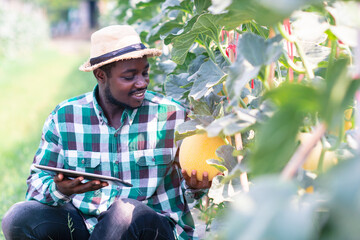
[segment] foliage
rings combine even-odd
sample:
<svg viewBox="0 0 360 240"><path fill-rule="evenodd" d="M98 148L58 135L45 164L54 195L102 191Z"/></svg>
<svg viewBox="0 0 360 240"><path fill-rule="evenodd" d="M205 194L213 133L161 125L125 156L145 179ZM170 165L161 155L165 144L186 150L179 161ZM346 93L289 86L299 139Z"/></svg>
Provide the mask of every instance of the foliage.
<svg viewBox="0 0 360 240"><path fill-rule="evenodd" d="M0 99L0 131L2 137L0 140L0 178L1 185L0 190L2 197L0 200L0 218L1 220L5 213L15 202L25 201L26 183L26 179L29 174L29 169L36 151L39 145L42 126L49 113L53 110L58 103L66 99L92 90L96 82L91 73L80 72L78 68L84 61L88 55L88 52L77 51L62 53L57 50L41 48L32 53L16 59L3 61L0 70L0 74L1 78L0 83L1 92ZM0 239L5 239L1 230L0 232Z"/></svg>
<svg viewBox="0 0 360 240"><path fill-rule="evenodd" d="M335 187L332 182L340 177L345 181L357 180L354 172L343 166L357 163L356 130L344 131L344 111L349 108L357 110L354 99L359 87L359 66L354 66L354 47L359 41L356 37L359 33L360 25L357 15L360 8L359 3L346 1L325 2L317 0L284 1L278 0L211 0L155 0L151 1L118 2L119 8L128 10L119 15L119 20L136 25L144 42L153 47L164 43L162 57L152 62L152 68L155 72L155 84L168 95L188 105L191 110L189 121L177 127L176 139L180 140L197 133L207 132L209 136L218 136L231 138L231 145L217 150L220 161L207 161L222 171L225 175L216 177L208 195L215 204L231 202L224 219L213 221L210 234L213 238L226 239L295 239L352 239L358 236L357 228L353 224L360 212L352 196ZM330 142L330 148L323 148L318 169L322 169L322 158L327 150L336 151L341 164L325 174L321 171L307 172L300 167L313 146L312 141L300 145L297 139L299 132L316 132L313 142ZM246 192L244 179L238 178L245 173L250 181L250 191ZM347 218L337 208L346 210L353 209L352 218ZM316 187L313 195L303 194L308 186ZM346 232L338 227L339 221L346 226Z"/></svg>
<svg viewBox="0 0 360 240"><path fill-rule="evenodd" d="M75 8L79 6L80 1L66 0L50 0L52 1L46 0L34 0L36 1L31 1L33 2L37 5L45 9L47 13L48 18L50 22L51 23L55 23L61 21L67 21L68 17L68 13L71 8ZM29 0L21 0L25 2L29 2Z"/></svg>
<svg viewBox="0 0 360 240"><path fill-rule="evenodd" d="M4 1L0 6L0 60L8 58L14 58L26 55L34 48L45 42L48 37L48 25L46 19L39 8L38 8L32 4L22 4Z"/></svg>

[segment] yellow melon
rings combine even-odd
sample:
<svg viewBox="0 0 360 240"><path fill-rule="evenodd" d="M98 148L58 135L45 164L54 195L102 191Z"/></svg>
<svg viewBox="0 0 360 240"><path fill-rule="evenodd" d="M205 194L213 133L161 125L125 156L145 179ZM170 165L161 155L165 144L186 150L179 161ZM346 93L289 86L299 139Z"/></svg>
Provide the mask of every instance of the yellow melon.
<svg viewBox="0 0 360 240"><path fill-rule="evenodd" d="M322 145L320 141L316 143L316 145L311 151L307 157L307 158L303 166L304 169L310 171L316 171L318 168L318 166L322 149ZM338 163L338 160L334 151L326 151L323 160L323 164L322 168L325 172L327 170ZM299 136L299 140L303 143L307 142L308 141L313 137L311 133L300 133Z"/></svg>
<svg viewBox="0 0 360 240"><path fill-rule="evenodd" d="M218 173L219 175L219 170L212 166L207 163L206 160L211 159L216 159L220 160L217 156L215 152L217 148L223 145L226 145L226 143L222 138L218 137L208 137L206 133L204 134L198 134L185 138L182 143L180 147L179 157L180 163L181 168L185 170L190 177L192 170L197 170L197 178L200 182L202 180L203 172L207 171L210 180L212 180Z"/></svg>

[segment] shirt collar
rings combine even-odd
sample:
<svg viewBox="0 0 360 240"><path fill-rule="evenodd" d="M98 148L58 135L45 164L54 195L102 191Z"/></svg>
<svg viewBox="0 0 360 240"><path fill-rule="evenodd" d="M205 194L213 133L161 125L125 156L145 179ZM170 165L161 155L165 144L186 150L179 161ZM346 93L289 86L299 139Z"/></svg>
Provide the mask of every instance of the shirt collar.
<svg viewBox="0 0 360 240"><path fill-rule="evenodd" d="M98 85L97 83L93 91L93 99L95 112L101 124L105 123L108 124L108 121L102 109L97 100L98 90L99 92ZM130 126L132 124L135 118L138 108L136 109L131 109L125 108L123 113L122 116L121 121L123 124L128 117L129 122ZM142 104L143 107L144 103L144 101Z"/></svg>

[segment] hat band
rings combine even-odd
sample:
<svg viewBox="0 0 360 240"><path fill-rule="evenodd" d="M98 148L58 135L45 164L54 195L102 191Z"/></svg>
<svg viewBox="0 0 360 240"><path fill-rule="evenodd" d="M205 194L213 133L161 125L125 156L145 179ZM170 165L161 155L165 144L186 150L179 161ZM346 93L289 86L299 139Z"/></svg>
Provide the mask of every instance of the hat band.
<svg viewBox="0 0 360 240"><path fill-rule="evenodd" d="M139 44L134 44L117 50L113 51L97 57L93 58L90 59L90 62L91 66L106 61L115 57L123 55L127 53L144 49L146 49L145 45L141 44L143 43L137 43Z"/></svg>

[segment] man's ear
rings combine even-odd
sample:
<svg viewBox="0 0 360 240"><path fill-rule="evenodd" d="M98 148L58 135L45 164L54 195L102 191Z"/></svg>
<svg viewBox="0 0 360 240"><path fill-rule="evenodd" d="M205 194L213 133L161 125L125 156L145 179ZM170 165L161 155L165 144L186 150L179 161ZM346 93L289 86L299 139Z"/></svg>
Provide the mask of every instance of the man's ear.
<svg viewBox="0 0 360 240"><path fill-rule="evenodd" d="M102 70L98 68L94 70L93 73L95 77L98 81L100 83L105 83L107 79L107 77L106 73Z"/></svg>

